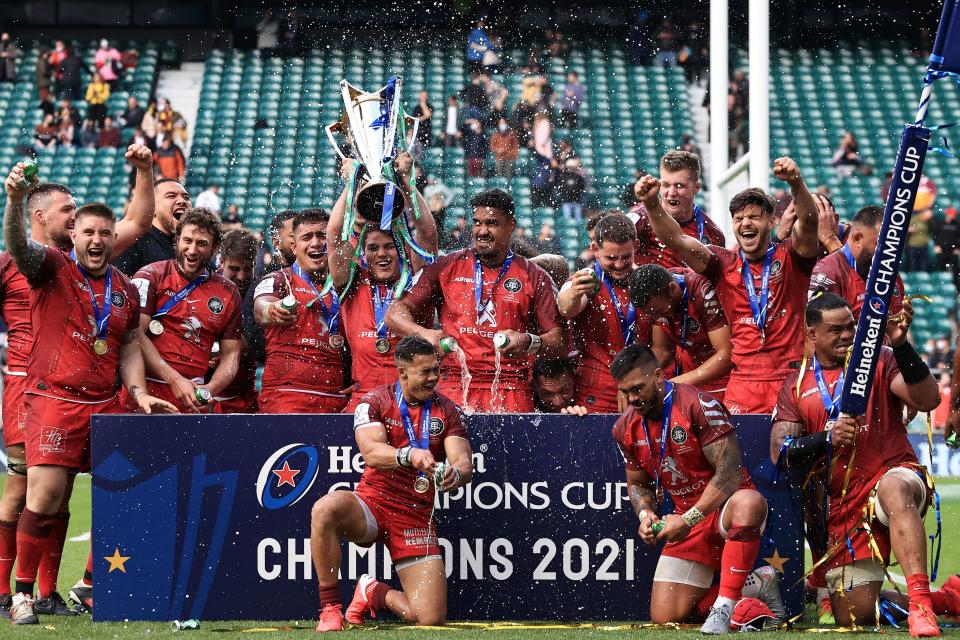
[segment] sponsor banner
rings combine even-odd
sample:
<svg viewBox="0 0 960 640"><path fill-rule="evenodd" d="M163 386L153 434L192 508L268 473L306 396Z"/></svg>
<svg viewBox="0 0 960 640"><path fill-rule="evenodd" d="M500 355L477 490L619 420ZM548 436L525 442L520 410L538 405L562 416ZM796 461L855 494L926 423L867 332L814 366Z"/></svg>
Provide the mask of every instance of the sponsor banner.
<svg viewBox="0 0 960 640"><path fill-rule="evenodd" d="M960 477L960 449L952 449L947 446L941 432L933 436L932 474L937 478L953 478ZM931 464L930 448L925 434L912 434L908 437L916 452L917 458L921 464L930 468Z"/></svg>
<svg viewBox="0 0 960 640"><path fill-rule="evenodd" d="M353 438L351 415L178 416L103 416L93 417L93 546L98 620L245 619L311 619L316 616L318 597L309 543L311 505L329 491L352 488L360 477L364 463ZM647 620L650 589L658 552L641 544L625 487L623 461L610 435L614 416L575 417L534 415L471 416L468 423L475 464L473 484L437 498L435 516L449 583L450 620ZM768 417L736 416L745 463L772 507L758 563L782 567L785 598L792 613L800 612L802 563L799 514L782 481L772 485ZM347 604L356 579L365 572L400 586L382 544L366 549L344 543L340 590Z"/></svg>

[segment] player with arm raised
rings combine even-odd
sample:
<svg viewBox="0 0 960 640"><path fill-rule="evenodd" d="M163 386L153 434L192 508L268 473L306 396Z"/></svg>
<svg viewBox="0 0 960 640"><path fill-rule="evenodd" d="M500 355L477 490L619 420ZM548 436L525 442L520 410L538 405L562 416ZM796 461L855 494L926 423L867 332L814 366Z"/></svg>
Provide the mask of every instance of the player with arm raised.
<svg viewBox="0 0 960 640"><path fill-rule="evenodd" d="M802 324L796 321L804 311L810 277L818 255L818 210L795 162L784 156L774 162L774 176L789 183L796 204L797 218L791 237L778 244L770 243L770 231L774 224L774 201L761 190L752 188L735 195L730 204L734 232L740 248L735 250L705 244L683 233L679 225L661 206L659 196L661 184L649 175L642 178L635 184L635 193L647 210L650 222L660 241L676 253L693 270L704 275L715 287L725 315L732 328L733 366L724 400L732 413L771 413L784 378L799 367L803 352Z"/></svg>
<svg viewBox="0 0 960 640"><path fill-rule="evenodd" d="M114 213L102 204L85 205L77 211L70 234L74 249L69 256L55 247L44 247L27 237L22 203L31 185L24 177L22 165L17 165L5 181L7 204L4 217L4 238L16 267L26 278L31 288L31 325L35 336L27 365L26 416L24 430L27 473L27 501L17 525L17 550L16 590L9 613L14 624L38 624L32 595L42 551L51 544L52 527L73 473L90 470L90 415L119 411L116 387L118 377L144 411L175 412L175 407L145 393L143 363L139 348L137 292L124 275L108 266L116 241Z"/></svg>
<svg viewBox="0 0 960 640"><path fill-rule="evenodd" d="M394 354L399 377L395 383L382 385L364 396L354 412L355 437L367 466L355 491L337 490L316 501L311 513L311 548L319 585L321 609L317 631L341 631L344 618L351 624L362 624L366 615L386 609L404 620L418 625L437 626L445 622L447 595L445 571L432 514L436 489L444 493L470 483L472 475L472 454L461 412L451 400L436 392L441 368L433 345L422 338L412 335L399 341ZM342 539L367 547L378 541L386 544L403 588L398 590L367 575L361 576L345 616L341 614L338 573L340 567Z"/></svg>
<svg viewBox="0 0 960 640"><path fill-rule="evenodd" d="M960 615L960 577L952 576L939 592L930 593L926 564L925 535L922 517L932 497L932 483L925 468L918 463L903 420L904 406L919 411L932 411L939 403L938 385L927 367L906 338L913 314L912 304L905 300L901 317L890 321L886 327L891 347L882 347L865 417L841 415L839 403L844 377L844 363L854 338L855 324L849 303L834 294L825 293L811 300L806 309L807 336L815 348L810 367L790 375L784 382L776 409L770 447L774 462L804 469L823 462L829 464L827 525L829 549L825 565L835 621L842 626L872 623L892 548L907 580L907 597L891 592L883 595L909 612L908 621L912 637L939 636L936 614Z"/></svg>
<svg viewBox="0 0 960 640"><path fill-rule="evenodd" d="M639 537L649 546L665 541L654 577L650 608L653 623L684 622L706 618L701 633L720 634L729 632L732 613L755 562L767 516L767 505L742 466L740 450L732 420L721 402L689 385L669 383L650 348L633 344L617 355L610 369L629 405L613 427L613 436L624 458L629 498L639 521ZM765 596L773 613L784 616L778 587L768 584ZM668 491L677 512L660 517L660 504ZM715 572L720 571L719 587L712 587Z"/></svg>

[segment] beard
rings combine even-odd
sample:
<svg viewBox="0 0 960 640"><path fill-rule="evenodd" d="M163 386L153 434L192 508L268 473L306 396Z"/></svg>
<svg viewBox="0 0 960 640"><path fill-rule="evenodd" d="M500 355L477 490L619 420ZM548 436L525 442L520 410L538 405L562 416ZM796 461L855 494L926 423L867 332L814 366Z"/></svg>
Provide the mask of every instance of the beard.
<svg viewBox="0 0 960 640"><path fill-rule="evenodd" d="M873 254L862 251L855 259L856 272L866 281L869 271L873 258Z"/></svg>

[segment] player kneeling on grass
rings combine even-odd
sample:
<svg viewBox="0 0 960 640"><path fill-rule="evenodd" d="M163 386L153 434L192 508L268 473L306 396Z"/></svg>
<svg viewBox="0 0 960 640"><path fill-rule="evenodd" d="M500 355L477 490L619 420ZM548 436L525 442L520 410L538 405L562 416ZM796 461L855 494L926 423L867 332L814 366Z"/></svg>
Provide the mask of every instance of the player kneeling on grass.
<svg viewBox="0 0 960 640"><path fill-rule="evenodd" d="M344 618L352 624L362 624L366 614L387 609L404 620L420 625L441 625L445 622L447 593L445 569L432 517L435 489L446 492L469 483L472 476L472 453L459 409L452 401L435 391L441 370L433 345L421 337L409 336L398 342L394 355L399 376L398 382L381 386L365 395L354 412L355 437L367 466L355 491L336 490L317 501L311 515L311 549L319 581L321 610L317 631L340 631L343 627L338 581L342 539L364 546L384 542L394 562L403 590L395 589L366 575L361 577Z"/></svg>
<svg viewBox="0 0 960 640"><path fill-rule="evenodd" d="M952 576L938 592L930 593L926 561L923 515L931 499L927 470L919 464L903 423L904 406L917 411L932 411L939 403L939 386L924 362L906 338L914 311L909 301L904 299L902 312L886 326L891 347L882 346L865 417L841 416L839 405L844 376L844 363L855 336L855 320L848 302L834 294L824 293L808 302L806 313L807 337L815 349L810 366L787 377L777 403L770 449L775 463L783 455L788 466L805 468L831 459L828 489L830 501L826 520L829 546L826 577L836 623L844 626L873 623L892 547L907 581L907 597L893 591L881 595L893 603L891 614L900 619L906 612L912 637L940 636L936 614L960 615L960 577Z"/></svg>
<svg viewBox="0 0 960 640"><path fill-rule="evenodd" d="M609 368L629 406L613 427L613 436L624 457L629 498L640 520L639 535L648 546L665 542L654 577L650 608L653 623L684 622L706 619L700 631L709 634L729 633L732 613L749 576L756 592L750 595L762 599L779 618L785 614L775 573L768 570L752 572L767 514L767 505L742 466L739 444L728 410L718 400L690 385L669 383L651 349L635 343L619 353ZM670 493L678 513L658 517L659 507L665 491ZM711 587L716 570L721 570L719 587Z"/></svg>

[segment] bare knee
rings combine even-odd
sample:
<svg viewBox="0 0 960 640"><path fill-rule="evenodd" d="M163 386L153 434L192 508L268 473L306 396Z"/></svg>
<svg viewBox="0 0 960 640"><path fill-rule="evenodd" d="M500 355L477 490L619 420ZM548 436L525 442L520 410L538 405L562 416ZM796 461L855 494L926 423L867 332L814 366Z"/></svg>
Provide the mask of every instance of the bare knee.
<svg viewBox="0 0 960 640"><path fill-rule="evenodd" d="M443 612L416 612L414 616L413 624L420 626L441 626L445 624L445 616Z"/></svg>
<svg viewBox="0 0 960 640"><path fill-rule="evenodd" d="M673 622L680 622L674 618L671 613L666 611L662 608L658 608L655 612L652 608L650 613L651 621L656 624L663 624Z"/></svg>
<svg viewBox="0 0 960 640"><path fill-rule="evenodd" d="M334 529L345 511L343 502L344 496L333 493L320 498L313 506L311 510L311 524L314 529Z"/></svg>
<svg viewBox="0 0 960 640"><path fill-rule="evenodd" d="M918 511L918 497L916 493L915 486L901 477L894 475L886 475L880 481L877 488L877 496L881 503L884 511L891 517L911 510Z"/></svg>
<svg viewBox="0 0 960 640"><path fill-rule="evenodd" d="M761 494L754 490L739 490L730 498L731 520L733 525L752 525L757 526L763 523L766 517L767 511L767 503Z"/></svg>

